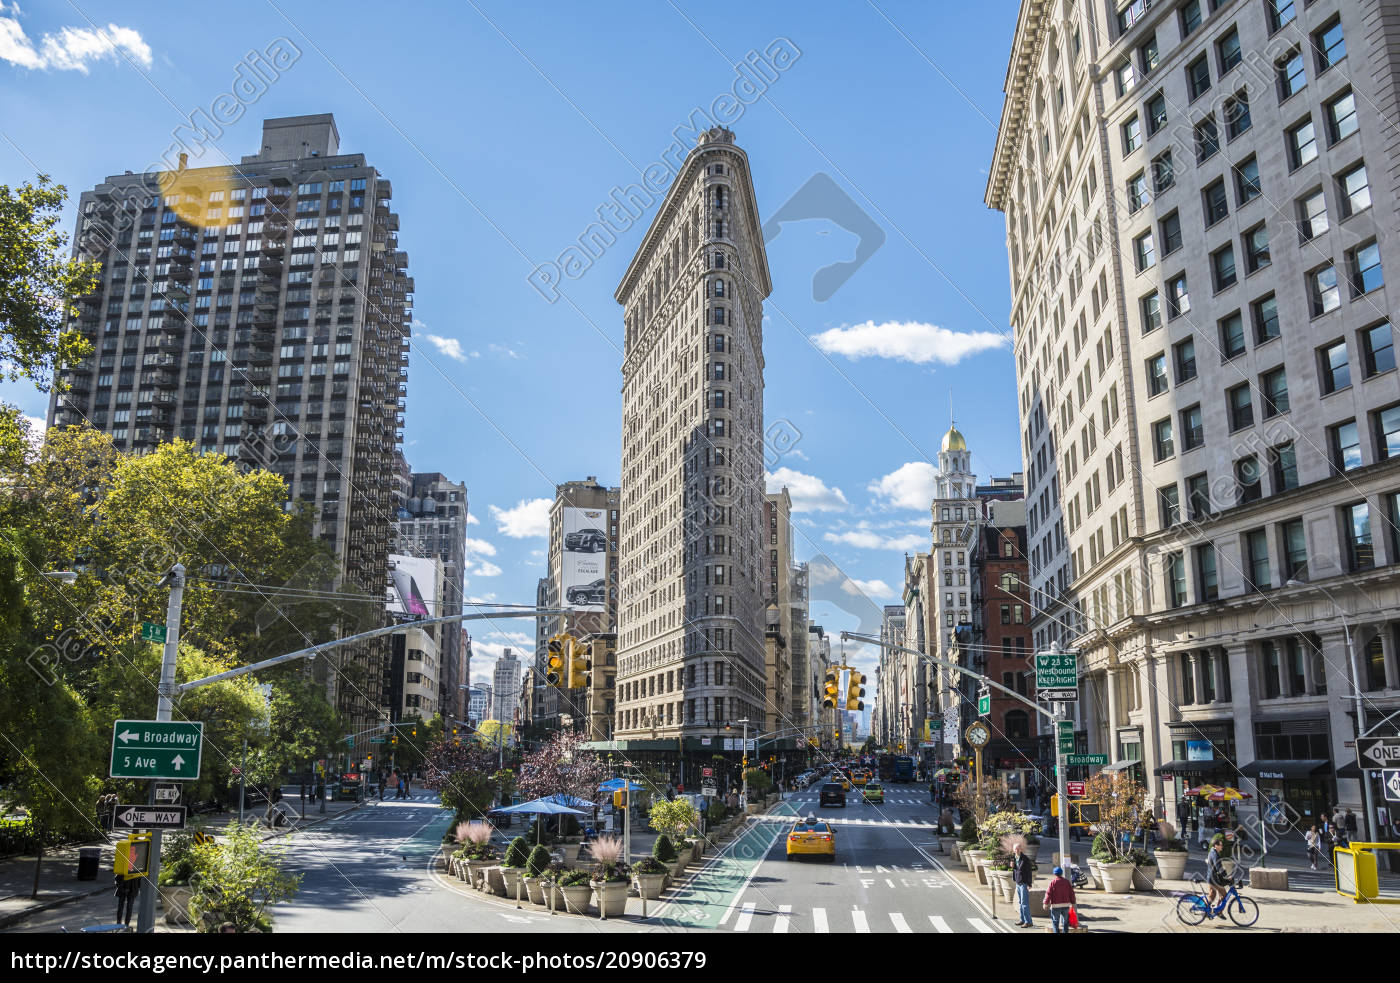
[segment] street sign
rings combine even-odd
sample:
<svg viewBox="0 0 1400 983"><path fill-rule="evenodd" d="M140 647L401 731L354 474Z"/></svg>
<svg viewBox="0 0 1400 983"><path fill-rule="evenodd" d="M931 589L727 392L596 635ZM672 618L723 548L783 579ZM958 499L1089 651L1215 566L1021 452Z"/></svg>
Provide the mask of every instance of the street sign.
<svg viewBox="0 0 1400 983"><path fill-rule="evenodd" d="M1085 783L1081 781L1066 781L1066 793L1071 798L1082 798L1085 794Z"/></svg>
<svg viewBox="0 0 1400 983"><path fill-rule="evenodd" d="M717 786L713 783L704 783L702 786L702 796L709 797L714 797L718 795Z"/></svg>
<svg viewBox="0 0 1400 983"><path fill-rule="evenodd" d="M1107 754L1066 754L1065 763L1067 767L1081 766L1098 767L1106 766L1108 762Z"/></svg>
<svg viewBox="0 0 1400 983"><path fill-rule="evenodd" d="M1059 752L1073 755L1075 748L1075 726L1073 721L1060 719L1057 723L1057 735Z"/></svg>
<svg viewBox="0 0 1400 983"><path fill-rule="evenodd" d="M1357 738L1356 745L1358 767L1364 769L1372 769L1387 765L1400 765L1400 737L1374 737L1372 738Z"/></svg>
<svg viewBox="0 0 1400 983"><path fill-rule="evenodd" d="M164 643L167 639L167 627L159 623L143 622L141 629L141 638L147 642Z"/></svg>
<svg viewBox="0 0 1400 983"><path fill-rule="evenodd" d="M164 805L176 805L180 802L182 791L182 786L178 784L157 784L155 788L155 799L157 804Z"/></svg>
<svg viewBox="0 0 1400 983"><path fill-rule="evenodd" d="M1036 696L1040 700L1050 702L1076 702L1080 699L1078 689L1063 688L1039 689Z"/></svg>
<svg viewBox="0 0 1400 983"><path fill-rule="evenodd" d="M115 778L194 780L200 776L203 724L198 722L117 720L114 724L109 776Z"/></svg>
<svg viewBox="0 0 1400 983"><path fill-rule="evenodd" d="M1052 688L1067 688L1078 689L1077 653L1073 652L1035 653L1036 685L1038 690Z"/></svg>
<svg viewBox="0 0 1400 983"><path fill-rule="evenodd" d="M706 768L702 768L702 777L707 778L713 777L713 769L709 767L704 767Z"/></svg>
<svg viewBox="0 0 1400 983"><path fill-rule="evenodd" d="M941 732L944 727L944 719L940 717L935 717L930 719L931 729L935 732Z"/></svg>
<svg viewBox="0 0 1400 983"><path fill-rule="evenodd" d="M381 736L382 737L370 737L370 745L381 745L385 743L385 738Z"/></svg>
<svg viewBox="0 0 1400 983"><path fill-rule="evenodd" d="M991 697L989 692L984 690L978 695L978 712L979 716L986 716L990 714L991 704Z"/></svg>
<svg viewBox="0 0 1400 983"><path fill-rule="evenodd" d="M118 805L114 814L113 830L176 830L185 828L187 811L185 806L136 805Z"/></svg>
<svg viewBox="0 0 1400 983"><path fill-rule="evenodd" d="M1384 769L1382 773L1382 784L1386 800L1394 802L1400 802L1400 769Z"/></svg>

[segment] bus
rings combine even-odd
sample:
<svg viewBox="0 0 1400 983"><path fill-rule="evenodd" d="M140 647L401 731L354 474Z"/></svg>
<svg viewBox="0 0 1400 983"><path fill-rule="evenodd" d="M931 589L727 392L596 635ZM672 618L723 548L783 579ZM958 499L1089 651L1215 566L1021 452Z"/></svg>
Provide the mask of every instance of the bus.
<svg viewBox="0 0 1400 983"><path fill-rule="evenodd" d="M912 756L902 755L894 758L893 766L894 770L894 782L914 782L915 770L915 762Z"/></svg>
<svg viewBox="0 0 1400 983"><path fill-rule="evenodd" d="M878 771L879 777L882 782L889 782L894 780L895 770L895 755L888 753L883 753L878 756Z"/></svg>

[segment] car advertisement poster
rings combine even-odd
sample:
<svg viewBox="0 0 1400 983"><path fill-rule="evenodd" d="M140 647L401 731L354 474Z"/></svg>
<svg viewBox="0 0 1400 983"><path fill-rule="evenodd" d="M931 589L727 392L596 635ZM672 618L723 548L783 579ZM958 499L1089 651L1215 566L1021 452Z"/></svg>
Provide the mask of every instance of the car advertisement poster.
<svg viewBox="0 0 1400 983"><path fill-rule="evenodd" d="M437 583L437 561L432 558L424 558L390 554L390 571L387 606L390 613L417 618L431 618L440 616L442 612L438 610Z"/></svg>
<svg viewBox="0 0 1400 983"><path fill-rule="evenodd" d="M563 513L562 592L565 607L579 611L601 612L605 610L607 598L608 516L606 510L565 507Z"/></svg>

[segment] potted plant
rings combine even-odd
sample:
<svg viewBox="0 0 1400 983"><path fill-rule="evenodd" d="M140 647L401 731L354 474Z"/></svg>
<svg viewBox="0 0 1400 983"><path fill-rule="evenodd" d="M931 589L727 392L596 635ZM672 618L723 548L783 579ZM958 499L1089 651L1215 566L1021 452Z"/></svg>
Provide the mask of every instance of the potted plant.
<svg viewBox="0 0 1400 983"><path fill-rule="evenodd" d="M296 895L302 875L288 873L283 865L287 844L285 838L265 843L256 828L232 822L223 830L221 842L196 843L192 849L194 868L190 881L194 891L188 906L189 916L200 932L272 932L271 907Z"/></svg>
<svg viewBox="0 0 1400 983"><path fill-rule="evenodd" d="M987 852L981 849L979 830L973 819L969 818L964 821L961 831L961 851L962 859L969 872L975 873L977 862L987 856Z"/></svg>
<svg viewBox="0 0 1400 983"><path fill-rule="evenodd" d="M531 902L538 905L548 904L549 897L541 878L551 860L550 850L544 844L537 844L528 854L525 867L524 882L528 897Z"/></svg>
<svg viewBox="0 0 1400 983"><path fill-rule="evenodd" d="M656 900L660 895L670 868L654 857L647 857L633 867L638 890L641 897L647 900Z"/></svg>
<svg viewBox="0 0 1400 983"><path fill-rule="evenodd" d="M519 898L521 885L519 881L529 857L529 846L523 836L517 836L512 840L507 849L506 854L500 866L504 881L507 896Z"/></svg>
<svg viewBox="0 0 1400 983"><path fill-rule="evenodd" d="M194 830L181 830L167 836L165 843L159 880L159 895L165 910L164 919L167 924L190 924L188 906L194 890L191 880L195 873L194 846Z"/></svg>
<svg viewBox="0 0 1400 983"><path fill-rule="evenodd" d="M568 913L587 914L593 892L589 872L578 869L570 869L559 876L557 883L564 899L564 908Z"/></svg>
<svg viewBox="0 0 1400 983"><path fill-rule="evenodd" d="M591 845L591 853L596 862L592 872L591 884L602 917L616 917L625 913L628 886L631 881L631 873L628 867L622 860L622 841L618 836L599 836Z"/></svg>
<svg viewBox="0 0 1400 983"><path fill-rule="evenodd" d="M1128 860L1133 864L1132 879L1133 890L1150 891L1154 890L1157 872L1155 859L1145 850L1135 849L1128 854Z"/></svg>
<svg viewBox="0 0 1400 983"><path fill-rule="evenodd" d="M954 860L958 859L956 852L958 842L954 827L950 820L945 819L940 821L937 837L941 851L945 854L952 856Z"/></svg>
<svg viewBox="0 0 1400 983"><path fill-rule="evenodd" d="M656 840L653 845L652 858L665 867L668 875L672 878L678 878L681 871L684 867L684 860L679 858L678 852L668 836L663 833Z"/></svg>
<svg viewBox="0 0 1400 983"><path fill-rule="evenodd" d="M454 855L460 877L466 880L474 887L478 885L481 876L480 872L500 861L498 853L491 843L492 830L489 824L479 821L459 823L456 829L457 840L461 845Z"/></svg>
<svg viewBox="0 0 1400 983"><path fill-rule="evenodd" d="M1033 861L1038 860L1038 854L1041 842L1040 835L1039 823L1035 823L1036 829L1032 832L1026 832L1024 835L1024 843L1023 848L1026 855Z"/></svg>
<svg viewBox="0 0 1400 983"><path fill-rule="evenodd" d="M1091 850L1090 864L1103 890L1112 893L1123 893L1132 889L1135 866L1125 856L1121 856L1110 846L1112 842L1106 833L1100 833L1095 837Z"/></svg>
<svg viewBox="0 0 1400 983"><path fill-rule="evenodd" d="M1093 842L1090 865L1104 890L1115 893L1125 892L1132 888L1136 865L1131 861L1129 845L1132 837L1140 828L1141 818L1147 812L1146 789L1125 772L1095 774L1086 783L1084 799L1098 805L1097 835Z"/></svg>
<svg viewBox="0 0 1400 983"><path fill-rule="evenodd" d="M1182 880L1188 860L1188 853L1185 844L1177 835L1176 828L1169 823L1164 821L1159 824L1160 841L1153 854L1158 870L1158 877L1167 880Z"/></svg>
<svg viewBox="0 0 1400 983"><path fill-rule="evenodd" d="M997 856L990 858L983 866L992 885L1001 895L1004 901L1014 901L1015 889L1012 879L1012 869L1010 856Z"/></svg>

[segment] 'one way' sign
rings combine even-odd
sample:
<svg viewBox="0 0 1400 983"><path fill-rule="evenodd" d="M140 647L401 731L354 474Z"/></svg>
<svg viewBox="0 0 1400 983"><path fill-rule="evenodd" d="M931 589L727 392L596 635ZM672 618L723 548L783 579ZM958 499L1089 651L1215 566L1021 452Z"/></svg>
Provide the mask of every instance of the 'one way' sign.
<svg viewBox="0 0 1400 983"><path fill-rule="evenodd" d="M1356 745L1358 766L1363 769L1374 769L1380 767L1400 765L1400 737L1373 737L1371 738L1357 738Z"/></svg>

